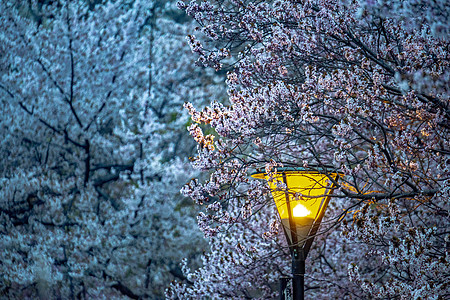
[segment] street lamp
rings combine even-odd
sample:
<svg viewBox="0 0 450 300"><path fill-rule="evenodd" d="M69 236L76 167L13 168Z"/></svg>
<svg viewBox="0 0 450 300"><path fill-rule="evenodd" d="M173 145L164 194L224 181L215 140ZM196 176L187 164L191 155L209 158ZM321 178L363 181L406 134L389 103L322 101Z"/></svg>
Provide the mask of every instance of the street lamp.
<svg viewBox="0 0 450 300"><path fill-rule="evenodd" d="M304 286L305 260L317 232L335 186L334 184L338 178L338 173L329 172L323 168L319 168L314 171L301 168L278 168L276 173L269 174L262 172L258 172L252 175L254 178L267 180L278 211L286 238L292 255L293 295L294 300L304 300Z"/></svg>

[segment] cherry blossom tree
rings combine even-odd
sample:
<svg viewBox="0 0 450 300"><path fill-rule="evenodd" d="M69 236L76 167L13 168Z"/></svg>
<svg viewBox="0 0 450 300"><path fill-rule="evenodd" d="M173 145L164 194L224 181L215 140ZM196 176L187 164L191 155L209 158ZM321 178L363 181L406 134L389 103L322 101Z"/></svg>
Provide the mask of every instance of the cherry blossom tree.
<svg viewBox="0 0 450 300"><path fill-rule="evenodd" d="M0 294L2 298L41 299L141 298L160 299L167 284L174 278L185 278L178 267L182 257L189 257L193 262L203 250L203 238L195 228L195 210L190 201L179 193L180 187L198 173L187 165L187 156L195 146L186 136L187 113L182 112L182 103L188 100L200 105L205 97L219 99L223 84L212 71L208 73L194 67L188 46L184 37L193 25L172 2L134 1L1 1L0 6L0 136L0 275Z"/></svg>
<svg viewBox="0 0 450 300"><path fill-rule="evenodd" d="M289 273L286 245L277 228L278 221L266 184L250 179L250 174L261 168L271 176L280 167L295 167L313 171L330 170L328 174L339 172L342 176L336 187L328 211L309 258L306 281L307 294L313 297L332 299L343 298L347 299L360 298L443 299L449 296L448 283L450 275L449 232L450 151L449 146L450 110L448 84L449 74L448 5L443 1L286 1L230 1L179 2L179 6L197 21L199 31L208 38L188 37L192 51L198 54L198 64L218 69L228 69L228 85L229 105L215 101L202 110L191 103L185 104L194 122L188 129L198 145L198 154L193 160L194 167L211 175L207 181L194 179L182 191L205 209L198 219L199 226L210 239L212 252L204 256L204 266L197 271L185 270L189 281L174 283L167 293L169 298L190 299L208 295L215 299L274 298L277 293L276 279ZM284 190L288 188L280 184L277 188Z"/></svg>

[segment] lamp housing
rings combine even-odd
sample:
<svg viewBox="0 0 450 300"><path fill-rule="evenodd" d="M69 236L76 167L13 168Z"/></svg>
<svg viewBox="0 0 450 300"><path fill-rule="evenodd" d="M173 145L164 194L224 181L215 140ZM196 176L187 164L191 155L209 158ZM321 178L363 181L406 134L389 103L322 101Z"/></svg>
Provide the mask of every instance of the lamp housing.
<svg viewBox="0 0 450 300"><path fill-rule="evenodd" d="M272 173L258 172L252 175L253 178L264 179L267 181L278 211L284 231L290 247L301 248L306 248L306 255L322 219L339 175L338 173L329 172L323 169L315 170L308 170L301 168L279 168L276 172Z"/></svg>

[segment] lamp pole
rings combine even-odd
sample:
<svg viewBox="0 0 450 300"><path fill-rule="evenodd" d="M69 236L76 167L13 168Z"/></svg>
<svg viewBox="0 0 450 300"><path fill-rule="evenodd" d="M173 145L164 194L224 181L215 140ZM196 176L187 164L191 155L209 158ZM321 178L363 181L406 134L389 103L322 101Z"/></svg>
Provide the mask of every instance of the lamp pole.
<svg viewBox="0 0 450 300"><path fill-rule="evenodd" d="M297 233L291 229L296 228L296 224L293 217L291 203L289 194L287 190L285 190L285 195L290 227L292 243L291 249L292 265L292 282L293 296L293 300L304 300L304 286L305 264L305 259L303 251L298 247L299 243ZM282 176L283 182L287 187L288 184L285 172Z"/></svg>
<svg viewBox="0 0 450 300"><path fill-rule="evenodd" d="M304 286L305 264L305 259L300 257L297 256L299 255L293 255L292 258L292 273L293 279L292 283L293 291L293 300L304 300Z"/></svg>
<svg viewBox="0 0 450 300"><path fill-rule="evenodd" d="M280 278L280 300L286 300L286 290L288 282L290 278L288 277L284 277Z"/></svg>
<svg viewBox="0 0 450 300"><path fill-rule="evenodd" d="M338 180L339 173L330 172L325 169L318 171L305 170L304 168L280 168L281 172L274 175L269 175L263 172L258 172L252 175L254 178L267 180L276 205L279 213L285 235L290 249L292 260L292 288L293 300L304 300L305 288L304 289L305 261L313 241L318 230L335 185L334 182ZM280 282L280 299L285 299L286 279L282 278ZM280 189L277 184L281 180L284 184L284 188Z"/></svg>

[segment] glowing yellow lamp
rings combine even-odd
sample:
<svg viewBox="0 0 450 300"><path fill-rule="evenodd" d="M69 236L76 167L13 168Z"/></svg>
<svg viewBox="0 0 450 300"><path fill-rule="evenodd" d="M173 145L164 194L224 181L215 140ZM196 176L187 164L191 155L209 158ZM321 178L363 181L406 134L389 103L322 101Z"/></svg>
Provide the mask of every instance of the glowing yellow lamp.
<svg viewBox="0 0 450 300"><path fill-rule="evenodd" d="M282 222L287 239L291 246L302 247L308 238L316 233L324 213L329 201L330 195L333 189L333 184L329 178L337 180L337 173L327 174L316 171L303 170L299 169L278 169L278 172L271 178L265 173L256 173L251 176L258 179L266 179L268 183Z"/></svg>
<svg viewBox="0 0 450 300"><path fill-rule="evenodd" d="M305 217L311 214L311 213L305 206L300 203L298 203L293 209L293 217Z"/></svg>

